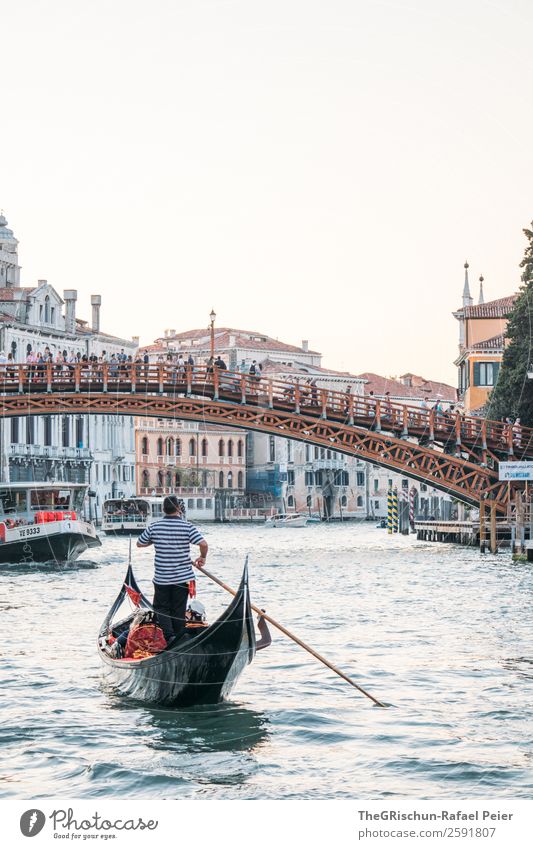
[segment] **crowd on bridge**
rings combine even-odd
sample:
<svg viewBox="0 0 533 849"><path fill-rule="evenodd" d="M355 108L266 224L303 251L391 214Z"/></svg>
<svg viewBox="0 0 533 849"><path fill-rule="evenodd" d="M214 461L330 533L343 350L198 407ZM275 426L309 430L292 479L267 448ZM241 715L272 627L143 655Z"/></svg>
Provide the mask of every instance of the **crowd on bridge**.
<svg viewBox="0 0 533 849"><path fill-rule="evenodd" d="M165 382L185 383L186 377L214 384L216 377L220 391L240 393L241 398L254 397L258 404L260 395L283 404L297 412L303 409L321 409L323 415L333 414L333 418L343 417L347 424L364 418L369 429L388 428L404 432L414 428L426 428L430 425L432 431L453 431L461 437L479 433L481 418L465 417L461 408L453 403L444 404L439 398L433 402L426 396L419 405L409 405L392 399L389 390L379 397L372 391L365 395L354 395L350 384L343 392L319 387L315 377L304 375L290 376L280 380L275 377L263 378L263 364L254 359L250 365L243 359L235 371L230 371L220 354L196 362L190 352L169 352L165 355L159 354L154 363L146 351L133 356L122 349L117 353L69 353L65 350L54 354L47 345L43 350L28 350L25 362L27 379L37 383L46 381L51 369L52 379L58 381L70 380L76 370L83 381L96 381L102 378L105 366L107 379L112 382L127 381L134 378L138 381L156 380L156 372L163 372ZM508 418L500 423L491 423L493 440L508 447L521 448L523 439L523 429L519 418ZM7 381L18 382L17 363L12 352L0 351L0 374Z"/></svg>

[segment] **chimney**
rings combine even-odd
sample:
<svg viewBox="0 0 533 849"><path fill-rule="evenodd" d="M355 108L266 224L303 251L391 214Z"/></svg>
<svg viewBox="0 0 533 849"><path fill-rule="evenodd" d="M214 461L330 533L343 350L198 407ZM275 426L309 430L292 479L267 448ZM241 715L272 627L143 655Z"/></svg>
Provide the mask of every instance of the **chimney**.
<svg viewBox="0 0 533 849"><path fill-rule="evenodd" d="M229 339L229 346L231 347L235 347L236 345L236 339L235 335L230 334Z"/></svg>
<svg viewBox="0 0 533 849"><path fill-rule="evenodd" d="M307 340L302 340L302 349L304 352L308 352L309 350L309 341Z"/></svg>
<svg viewBox="0 0 533 849"><path fill-rule="evenodd" d="M132 336L132 340L137 347L139 347L140 339L140 337L138 336Z"/></svg>
<svg viewBox="0 0 533 849"><path fill-rule="evenodd" d="M63 295L65 303L65 331L74 334L76 327L76 310L77 290L70 289L68 290L64 290Z"/></svg>
<svg viewBox="0 0 533 849"><path fill-rule="evenodd" d="M38 287L42 286L47 284L47 279L38 279L37 284L38 282Z"/></svg>
<svg viewBox="0 0 533 849"><path fill-rule="evenodd" d="M92 315L92 330L97 333L100 331L100 317L101 295L91 295Z"/></svg>

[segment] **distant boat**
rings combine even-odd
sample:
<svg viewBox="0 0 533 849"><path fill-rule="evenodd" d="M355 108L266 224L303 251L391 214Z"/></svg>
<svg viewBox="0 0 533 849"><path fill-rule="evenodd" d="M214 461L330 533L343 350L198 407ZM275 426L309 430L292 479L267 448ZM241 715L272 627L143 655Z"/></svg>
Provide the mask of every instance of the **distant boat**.
<svg viewBox="0 0 533 849"><path fill-rule="evenodd" d="M162 498L140 497L133 497L129 498L118 498L106 500L103 505L101 529L107 535L139 535L149 524L158 519L162 518Z"/></svg>
<svg viewBox="0 0 533 849"><path fill-rule="evenodd" d="M40 482L0 483L0 563L63 562L72 561L89 548L102 545L93 524L82 519L79 515L88 489L87 485L68 483L53 484Z"/></svg>
<svg viewBox="0 0 533 849"><path fill-rule="evenodd" d="M281 513L271 516L266 520L265 525L269 527L284 528L292 527L293 528L298 528L305 527L309 518L306 514L294 513Z"/></svg>
<svg viewBox="0 0 533 849"><path fill-rule="evenodd" d="M128 628L139 608L151 610L152 606L139 589L130 564L120 592L101 626L98 639L98 653L104 665L108 683L123 695L151 703L173 707L217 703L227 698L243 670L254 658L256 645L248 583L248 570L245 566L238 591L229 606L215 622L193 635L186 634L169 643L162 652L142 659L114 658L110 652L109 638L111 634L115 636ZM127 587L139 596L138 607L123 620L113 621L128 593Z"/></svg>

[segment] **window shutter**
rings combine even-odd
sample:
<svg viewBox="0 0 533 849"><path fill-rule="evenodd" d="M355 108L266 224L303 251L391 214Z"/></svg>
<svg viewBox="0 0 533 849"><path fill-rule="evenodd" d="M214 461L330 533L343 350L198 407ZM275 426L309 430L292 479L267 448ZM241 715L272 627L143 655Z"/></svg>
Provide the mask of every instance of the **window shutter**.
<svg viewBox="0 0 533 849"><path fill-rule="evenodd" d="M474 386L479 386L480 384L480 363L478 362L474 362Z"/></svg>
<svg viewBox="0 0 533 849"><path fill-rule="evenodd" d="M493 365L493 385L496 385L500 368L500 362L494 362Z"/></svg>

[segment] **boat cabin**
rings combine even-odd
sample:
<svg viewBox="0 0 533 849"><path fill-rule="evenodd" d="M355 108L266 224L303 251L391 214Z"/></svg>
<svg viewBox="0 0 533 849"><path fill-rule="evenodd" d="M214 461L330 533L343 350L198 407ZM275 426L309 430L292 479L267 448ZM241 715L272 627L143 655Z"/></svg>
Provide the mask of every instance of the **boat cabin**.
<svg viewBox="0 0 533 849"><path fill-rule="evenodd" d="M68 483L54 484L42 482L26 482L22 483L6 483L0 484L0 521L10 519L27 524L39 523L43 521L43 515L54 514L66 513L75 514L78 518L82 513L86 494L88 489L87 485Z"/></svg>

